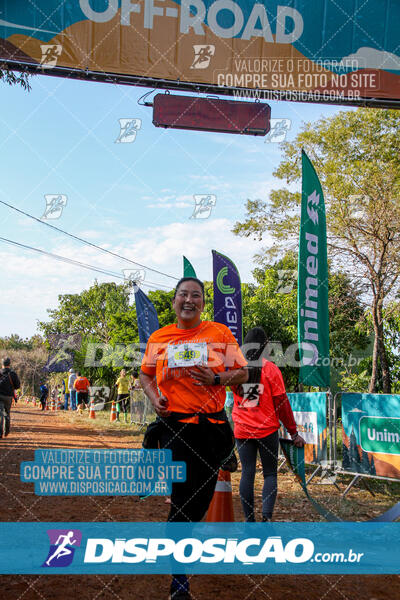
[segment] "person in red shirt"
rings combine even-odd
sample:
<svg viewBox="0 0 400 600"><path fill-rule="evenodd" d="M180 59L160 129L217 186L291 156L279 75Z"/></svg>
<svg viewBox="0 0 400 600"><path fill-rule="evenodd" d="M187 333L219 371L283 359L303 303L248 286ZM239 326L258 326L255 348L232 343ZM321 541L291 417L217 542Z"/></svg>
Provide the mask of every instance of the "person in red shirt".
<svg viewBox="0 0 400 600"><path fill-rule="evenodd" d="M262 354L267 342L266 334L262 328L256 327L248 332L243 344L253 347L244 353L249 362L248 370L249 374L248 382L234 390L234 407L232 413L234 424L234 433L242 467L242 473L239 491L246 522L254 522L254 484L257 454L259 452L262 465L264 481L262 495L262 521L271 521L277 493L277 464L279 439L278 432L281 421L291 436L293 443L300 448L306 442L298 433L292 410L287 396L281 372L275 364L262 358Z"/></svg>
<svg viewBox="0 0 400 600"><path fill-rule="evenodd" d="M80 372L77 372L77 377L73 384L75 389L77 393L77 401L78 409L83 407L87 407L89 399L89 391L90 383L88 379L80 374Z"/></svg>
<svg viewBox="0 0 400 600"><path fill-rule="evenodd" d="M205 303L203 282L195 278L187 277L179 281L175 290L173 305L177 318L177 324L169 325L158 330L150 336L141 366L140 381L160 420L160 447L171 448L173 461L186 461L186 481L172 484L171 506L168 521L200 521L207 511L213 496L221 461L228 437L232 443L232 433L224 410L225 396L225 386L243 383L247 380L246 362L231 331L223 324L200 320ZM172 580L170 597L174 600L190 599L188 580L184 575L175 575Z"/></svg>

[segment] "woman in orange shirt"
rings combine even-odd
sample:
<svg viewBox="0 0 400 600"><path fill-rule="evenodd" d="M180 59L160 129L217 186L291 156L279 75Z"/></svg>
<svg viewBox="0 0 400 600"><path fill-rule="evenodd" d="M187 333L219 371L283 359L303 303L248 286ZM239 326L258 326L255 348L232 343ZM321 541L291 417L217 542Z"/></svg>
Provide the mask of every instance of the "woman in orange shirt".
<svg viewBox="0 0 400 600"><path fill-rule="evenodd" d="M82 405L87 407L89 399L88 400L89 392L90 382L85 376L81 376L80 372L77 372L77 377L73 385L77 393L77 401L78 409Z"/></svg>
<svg viewBox="0 0 400 600"><path fill-rule="evenodd" d="M203 282L195 278L187 277L178 282L172 304L177 317L177 324L169 325L156 331L150 336L141 366L140 381L156 412L161 418L161 447L172 449L173 461L186 461L186 482L172 484L171 506L168 521L200 521L205 514L213 496L219 468L223 459L227 440L232 434L224 411L225 395L225 386L242 383L247 380L246 362L232 333L224 324L200 320L205 303ZM174 575L171 587L171 599L178 600L190 599L187 577Z"/></svg>

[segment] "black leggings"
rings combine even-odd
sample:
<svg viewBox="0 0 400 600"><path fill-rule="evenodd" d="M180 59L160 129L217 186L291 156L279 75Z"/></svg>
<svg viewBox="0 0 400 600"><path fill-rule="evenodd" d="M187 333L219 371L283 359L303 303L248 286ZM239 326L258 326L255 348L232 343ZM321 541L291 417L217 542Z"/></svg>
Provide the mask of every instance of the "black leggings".
<svg viewBox="0 0 400 600"><path fill-rule="evenodd" d="M130 395L129 393L126 393L122 394L118 394L117 397L117 402L120 406L120 409L122 413L127 413L129 408L129 401Z"/></svg>
<svg viewBox="0 0 400 600"><path fill-rule="evenodd" d="M268 436L258 439L236 439L237 446L242 466L242 474L240 484L240 496L246 522L255 522L254 507L254 482L256 470L257 449L259 452L262 464L264 483L262 493L262 515L263 519L271 519L277 494L277 462L279 438L277 431Z"/></svg>
<svg viewBox="0 0 400 600"><path fill-rule="evenodd" d="M220 442L224 439L223 428L227 428L227 424L221 425L209 423L196 424L177 422L170 419L164 419L166 424L161 439L161 448L171 448L173 461L184 461L186 465L186 482L172 483L171 506L168 521L176 522L193 522L200 521L207 511L214 493L220 464L219 448Z"/></svg>
<svg viewBox="0 0 400 600"><path fill-rule="evenodd" d="M160 420L163 424L160 439L160 448L171 448L173 461L184 461L186 465L186 481L172 484L171 504L168 522L193 522L200 521L206 513L214 494L221 460L221 456L225 458L224 450L227 439L232 438L232 432L227 423L222 424L213 424L206 420L196 424L180 422L170 418ZM186 575L173 574L171 585L171 598L178 592L188 592L189 582Z"/></svg>

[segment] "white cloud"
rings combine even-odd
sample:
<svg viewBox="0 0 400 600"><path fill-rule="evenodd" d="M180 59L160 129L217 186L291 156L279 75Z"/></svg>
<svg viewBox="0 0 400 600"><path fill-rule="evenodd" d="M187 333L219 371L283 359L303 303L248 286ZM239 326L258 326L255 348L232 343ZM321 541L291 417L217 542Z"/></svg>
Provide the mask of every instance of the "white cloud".
<svg viewBox="0 0 400 600"><path fill-rule="evenodd" d="M206 175L190 174L188 179L192 179L198 181L207 182L205 183L214 182L212 181L216 182L220 179L216 176L212 175Z"/></svg>
<svg viewBox="0 0 400 600"><path fill-rule="evenodd" d="M174 208L188 208L188 207L192 208L194 204L190 204L186 202L176 202L172 203L162 203L152 204L148 205L148 208L169 208L167 209Z"/></svg>
<svg viewBox="0 0 400 600"><path fill-rule="evenodd" d="M95 230L83 230L76 233L74 234L84 239L94 240L98 238L102 234L99 234L99 231Z"/></svg>
<svg viewBox="0 0 400 600"><path fill-rule="evenodd" d="M234 222L226 218L216 219L211 216L208 220L191 220L186 223L172 223L162 227L148 228L143 234L141 240L137 240L134 246L135 256L142 264L153 264L159 269L175 275L180 275L182 257L183 253L192 261L200 277L207 279L212 279L212 271L211 250L216 249L229 256L237 265L243 281L251 280L251 272L254 267L253 255L269 242L265 239L263 243L255 242L248 238L241 238L236 236L231 232Z"/></svg>
<svg viewBox="0 0 400 600"><path fill-rule="evenodd" d="M354 60L358 61L359 68L383 69L388 70L400 70L400 57L392 53L375 49L370 47L362 47L357 50L357 52L349 55L342 58L342 61L349 61Z"/></svg>
<svg viewBox="0 0 400 600"><path fill-rule="evenodd" d="M188 219L184 222L175 222L162 226L145 228L140 230L132 228L133 235L109 246L112 251L179 279L183 272L182 255L187 256L194 266L199 278L212 280L212 263L211 250L215 249L229 256L236 264L243 282L252 281L251 272L254 267L253 256L264 246L268 245L268 239L262 243L235 236L230 232L236 219L216 218L211 214L210 218L202 220ZM94 284L94 280L121 283L122 279L94 272L22 249L0 245L0 258L3 278L8 282L0 297L0 325L3 336L15 332L25 337L35 333L37 320L48 320L47 309L58 306L58 295L79 293ZM82 246L68 240L51 242L47 240L46 251L96 266L123 276L122 269L130 267L129 263L100 252L94 248ZM173 288L176 281L164 275L147 270L145 281Z"/></svg>
<svg viewBox="0 0 400 600"><path fill-rule="evenodd" d="M233 184L220 177L212 175L202 175L190 174L189 178L198 183L200 187L194 192L198 194L200 193L221 192L233 189Z"/></svg>
<svg viewBox="0 0 400 600"><path fill-rule="evenodd" d="M155 202L147 205L147 208L181 208L194 207L193 195L170 195L157 198ZM170 201L173 200L173 202Z"/></svg>
<svg viewBox="0 0 400 600"><path fill-rule="evenodd" d="M157 198L157 200L160 204L161 203L167 202L176 198L176 196L172 194L173 195L160 196L162 197Z"/></svg>

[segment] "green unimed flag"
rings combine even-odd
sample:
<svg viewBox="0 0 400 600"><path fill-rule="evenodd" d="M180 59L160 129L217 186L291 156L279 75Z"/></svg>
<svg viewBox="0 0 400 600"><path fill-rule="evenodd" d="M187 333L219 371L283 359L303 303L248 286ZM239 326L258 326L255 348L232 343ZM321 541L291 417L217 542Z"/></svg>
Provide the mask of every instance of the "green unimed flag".
<svg viewBox="0 0 400 600"><path fill-rule="evenodd" d="M300 369L299 380L302 384L318 387L330 387L329 332L328 291L328 271L325 208L323 194L320 182L313 166L306 153L302 150L302 193L298 272L298 335L300 359Z"/></svg>
<svg viewBox="0 0 400 600"><path fill-rule="evenodd" d="M184 273L183 276L186 277L193 277L197 278L196 272L195 271L192 265L188 259L184 256L183 257L183 269Z"/></svg>

